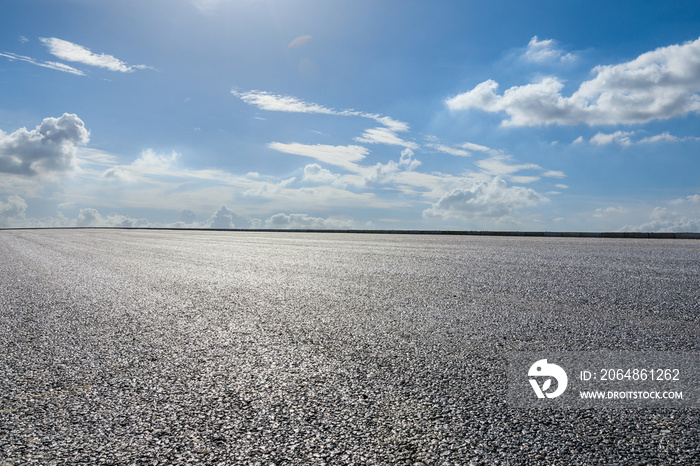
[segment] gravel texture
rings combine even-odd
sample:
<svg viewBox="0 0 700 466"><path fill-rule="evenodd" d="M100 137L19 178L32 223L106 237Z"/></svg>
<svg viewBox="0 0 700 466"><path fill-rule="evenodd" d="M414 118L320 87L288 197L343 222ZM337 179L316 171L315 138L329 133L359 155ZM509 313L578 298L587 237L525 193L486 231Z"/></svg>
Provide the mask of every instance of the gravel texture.
<svg viewBox="0 0 700 466"><path fill-rule="evenodd" d="M700 350L700 242L692 240L511 237L123 230L0 230L0 465L51 464L455 464L700 464L700 429L697 409L522 409L506 403L506 351L626 349L631 350Z"/></svg>

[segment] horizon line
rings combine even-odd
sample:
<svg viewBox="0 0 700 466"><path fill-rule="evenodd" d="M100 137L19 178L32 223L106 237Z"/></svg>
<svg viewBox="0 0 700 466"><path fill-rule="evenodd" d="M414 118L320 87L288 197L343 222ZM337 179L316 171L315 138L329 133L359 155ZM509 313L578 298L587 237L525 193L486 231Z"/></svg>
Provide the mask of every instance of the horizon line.
<svg viewBox="0 0 700 466"><path fill-rule="evenodd" d="M611 232L579 231L526 231L504 230L424 230L408 229L404 230L390 229L310 229L298 228L280 229L252 228L248 229L240 228L154 227L95 226L58 226L56 227L0 227L0 231L23 230L58 230L65 229L122 230L202 231L256 232L299 233L332 233L365 234L430 235L476 236L546 237L587 238L664 239L700 239L700 232Z"/></svg>

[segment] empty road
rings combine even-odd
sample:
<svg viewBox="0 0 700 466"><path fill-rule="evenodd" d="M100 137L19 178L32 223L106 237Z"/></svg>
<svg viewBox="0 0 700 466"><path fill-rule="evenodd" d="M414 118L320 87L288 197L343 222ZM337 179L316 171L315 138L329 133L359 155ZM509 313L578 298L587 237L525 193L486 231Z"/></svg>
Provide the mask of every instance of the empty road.
<svg viewBox="0 0 700 466"><path fill-rule="evenodd" d="M700 241L683 240L294 233L68 229L64 230L0 230L0 465L49 464L554 464L689 464L700 461L700 428L697 409L524 409L507 403L505 356L509 351L600 350L700 351Z"/></svg>

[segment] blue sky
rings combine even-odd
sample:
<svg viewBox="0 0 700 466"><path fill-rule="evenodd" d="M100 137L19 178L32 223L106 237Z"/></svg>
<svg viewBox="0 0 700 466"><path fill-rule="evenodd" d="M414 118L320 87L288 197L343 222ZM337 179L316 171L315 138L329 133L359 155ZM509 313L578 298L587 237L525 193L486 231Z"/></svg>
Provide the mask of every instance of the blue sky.
<svg viewBox="0 0 700 466"><path fill-rule="evenodd" d="M136 226L268 228L326 228L602 231L700 231L700 3L692 1L643 2L399 1L129 0L0 0L0 227L39 226Z"/></svg>

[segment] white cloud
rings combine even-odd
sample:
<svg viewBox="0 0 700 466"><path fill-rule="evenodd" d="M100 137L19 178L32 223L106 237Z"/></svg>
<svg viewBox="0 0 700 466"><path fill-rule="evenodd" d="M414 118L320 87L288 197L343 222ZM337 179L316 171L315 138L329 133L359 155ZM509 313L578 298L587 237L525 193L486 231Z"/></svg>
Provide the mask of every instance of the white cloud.
<svg viewBox="0 0 700 466"><path fill-rule="evenodd" d="M643 224L635 226L625 226L622 230L628 231L663 232L700 232L700 212L695 211L695 217L690 217L678 211L671 211L664 207L655 207L649 216L649 221Z"/></svg>
<svg viewBox="0 0 700 466"><path fill-rule="evenodd" d="M460 148L461 147L467 150L488 153L495 153L497 152L486 146L481 145L469 142L467 142L460 144Z"/></svg>
<svg viewBox="0 0 700 466"><path fill-rule="evenodd" d="M236 227L234 218L236 214L224 206L221 206L213 215L210 221L210 228L217 229L230 229Z"/></svg>
<svg viewBox="0 0 700 466"><path fill-rule="evenodd" d="M319 105L314 103L309 103L292 96L285 96L257 90L242 92L232 89L231 93L242 100L246 103L267 111L274 111L298 113L323 114L345 116L354 116L371 119L383 125L393 132L403 132L408 131L409 127L407 123L396 120L389 117L371 113L360 112L353 110L337 110Z"/></svg>
<svg viewBox="0 0 700 466"><path fill-rule="evenodd" d="M597 145L607 145L612 143L616 143L624 146L628 146L632 144L630 137L635 133L633 132L617 131L610 134L600 132L594 135L590 140L591 143Z"/></svg>
<svg viewBox="0 0 700 466"><path fill-rule="evenodd" d="M397 132L404 132L409 130L409 126L407 123L396 120L389 117L374 114L358 113L358 115L363 117L372 119L385 126L391 130ZM355 112L351 112L347 114L352 114Z"/></svg>
<svg viewBox="0 0 700 466"><path fill-rule="evenodd" d="M104 171L103 176L108 179L116 179L129 182L145 181L147 176L177 176L176 164L181 155L173 151L170 155L162 154L158 154L151 149L147 149L142 152L141 156L128 165L116 165Z"/></svg>
<svg viewBox="0 0 700 466"><path fill-rule="evenodd" d="M0 52L0 56L13 60L23 61L34 65L55 70L69 73L77 75L84 76L85 73L68 65L62 63L56 62L50 62L37 60L33 58L12 53L8 52Z"/></svg>
<svg viewBox="0 0 700 466"><path fill-rule="evenodd" d="M438 143L436 137L432 136L427 138L431 143L427 144L428 147L431 147L441 152L456 156L467 157L472 155L472 152L481 152L494 155L502 155L501 151L494 150L486 146L481 145L469 142L465 142L457 145L449 145Z"/></svg>
<svg viewBox="0 0 700 466"><path fill-rule="evenodd" d="M413 170L422 164L419 160L413 158L414 152L409 148L407 148L402 151L400 156L399 165L407 170Z"/></svg>
<svg viewBox="0 0 700 466"><path fill-rule="evenodd" d="M665 132L660 134L652 136L646 137L638 141L639 144L655 143L664 142L677 142L696 141L700 140L700 137L680 137L672 135L668 132Z"/></svg>
<svg viewBox="0 0 700 466"><path fill-rule="evenodd" d="M295 176L288 179L271 181L261 181L249 189L244 191L243 194L250 196L268 197L266 198L275 197L281 195L284 190L296 180Z"/></svg>
<svg viewBox="0 0 700 466"><path fill-rule="evenodd" d="M361 137L354 138L355 141L373 144L383 144L400 146L412 149L417 149L418 145L412 142L405 141L398 137L392 129L381 127L365 130Z"/></svg>
<svg viewBox="0 0 700 466"><path fill-rule="evenodd" d="M442 144L430 144L429 146L441 152L451 155L465 157L471 156L472 154L466 150L456 148Z"/></svg>
<svg viewBox="0 0 700 466"><path fill-rule="evenodd" d="M646 137L639 141L639 143L645 143L666 142L676 142L682 139L675 136L672 136L669 132L664 132L664 133L657 135Z"/></svg>
<svg viewBox="0 0 700 466"><path fill-rule="evenodd" d="M6 202L0 201L0 226L6 227L11 226L22 226L26 220L25 215L27 207L28 207L26 202L22 197L15 195L9 195Z"/></svg>
<svg viewBox="0 0 700 466"><path fill-rule="evenodd" d="M335 110L311 103L305 102L295 97L278 95L262 91L256 91L240 92L232 90L232 94L239 98L249 105L253 105L263 110L298 113L315 113L335 115L339 113Z"/></svg>
<svg viewBox="0 0 700 466"><path fill-rule="evenodd" d="M680 137L672 135L668 132L642 138L634 141L632 138L636 133L635 131L617 131L613 133L606 133L598 132L590 139L590 143L597 145L618 144L624 146L629 146L635 144L671 143L691 141L699 141L700 137ZM582 142L584 138L580 137L574 143Z"/></svg>
<svg viewBox="0 0 700 466"><path fill-rule="evenodd" d="M67 202L59 203L58 205L58 209L61 210L67 210L76 208L76 203L71 201L69 201Z"/></svg>
<svg viewBox="0 0 700 466"><path fill-rule="evenodd" d="M323 168L317 164L309 164L305 166L302 181L313 183L325 184L330 185L339 183L339 179L338 175L334 174L328 170Z"/></svg>
<svg viewBox="0 0 700 466"><path fill-rule="evenodd" d="M557 184L554 186L560 189L568 189L569 187L568 185L562 184Z"/></svg>
<svg viewBox="0 0 700 466"><path fill-rule="evenodd" d="M566 174L562 171L553 170L549 170L542 173L542 176L546 177L555 178L565 178Z"/></svg>
<svg viewBox="0 0 700 466"><path fill-rule="evenodd" d="M365 169L360 185L364 187L395 181L395 175L402 171L410 171L421 165L420 161L413 158L414 152L409 148L402 150L399 162L391 160L386 164L378 163L375 166Z"/></svg>
<svg viewBox="0 0 700 466"><path fill-rule="evenodd" d="M541 179L540 178L539 176L512 176L508 178L510 179L509 180L514 183L525 184L535 182Z"/></svg>
<svg viewBox="0 0 700 466"><path fill-rule="evenodd" d="M170 155L158 154L151 149L146 149L139 158L132 163L133 166L150 172L154 171L167 170L174 166L177 161L182 155L174 151Z"/></svg>
<svg viewBox="0 0 700 466"><path fill-rule="evenodd" d="M561 49L557 48L557 42L552 39L539 40L537 36L535 36L529 41L525 56L527 60L539 63L559 61L564 62L570 62L575 60L575 56L569 52L565 54Z"/></svg>
<svg viewBox="0 0 700 466"><path fill-rule="evenodd" d="M531 207L549 200L532 189L520 187L508 187L506 182L501 177L495 177L487 181L477 181L467 188L458 188L446 194L430 207L423 212L424 217L437 217L445 219L453 218L467 220L477 217L487 217L493 219L502 218L512 215L518 208Z"/></svg>
<svg viewBox="0 0 700 466"><path fill-rule="evenodd" d="M331 217L327 218L313 217L306 214L288 214L279 213L268 218L265 222L265 228L274 229L350 229L355 228L355 222L351 219L343 217Z"/></svg>
<svg viewBox="0 0 700 466"><path fill-rule="evenodd" d="M546 77L538 82L509 88L501 95L495 94L499 84L492 80L485 81L471 90L446 100L446 105L452 110L480 109L489 112L505 112L510 118L501 122L507 126L532 126L552 124L567 125L587 124L592 125L645 123L653 120L667 119L700 111L700 39L692 42L660 48L643 54L631 61L615 65L598 66L593 69L594 78L585 82L569 97L562 96L563 82L556 77Z"/></svg>
<svg viewBox="0 0 700 466"><path fill-rule="evenodd" d="M113 56L105 54L95 54L85 47L63 40L55 38L40 38L40 41L48 48L50 53L63 60L81 63L88 65L107 69L112 71L125 72L131 72L137 69L149 68L144 65L137 65L131 66Z"/></svg>
<svg viewBox="0 0 700 466"><path fill-rule="evenodd" d="M510 164L511 158L508 156L498 155L490 158L477 161L475 164L485 172L491 175L502 176L507 176L522 170L532 169L541 170L541 167L535 164L527 163L529 164Z"/></svg>
<svg viewBox="0 0 700 466"><path fill-rule="evenodd" d="M629 210L621 206L612 206L605 208L597 208L592 216L599 218L605 217L609 215L617 215L625 213Z"/></svg>
<svg viewBox="0 0 700 466"><path fill-rule="evenodd" d="M132 228L135 227L146 227L150 226L150 222L144 218L136 219L119 214L112 214L104 218L95 208L84 208L79 211L78 217L74 221L74 225L82 227L95 226L118 227Z"/></svg>
<svg viewBox="0 0 700 466"><path fill-rule="evenodd" d="M653 232L657 231L674 232L700 232L700 194L694 194L681 198L672 200L667 203L671 208L668 207L656 206L649 212L647 222L636 225L627 225L620 230L626 231L646 231Z"/></svg>
<svg viewBox="0 0 700 466"><path fill-rule="evenodd" d="M369 152L365 147L354 145L347 146L315 145L307 145L296 143L287 144L283 143L274 142L267 145L269 148L285 153L303 156L313 158L327 164L339 166L351 171L357 171L360 169L355 163L364 159Z"/></svg>
<svg viewBox="0 0 700 466"><path fill-rule="evenodd" d="M65 114L59 118L45 118L42 123L33 130L22 128L10 134L0 132L0 172L30 176L70 170L75 167L75 158L78 146L86 144L89 140L89 133L82 120L75 114Z"/></svg>
<svg viewBox="0 0 700 466"><path fill-rule="evenodd" d="M670 204L675 205L680 205L688 203L691 204L700 204L700 194L693 194L695 195L691 195L684 197L686 198L681 198L670 201Z"/></svg>
<svg viewBox="0 0 700 466"><path fill-rule="evenodd" d="M396 176L400 173L413 170L421 165L421 161L413 158L413 151L410 149L405 149L401 151L401 157L398 162L391 160L387 163L378 163L372 167L367 167L363 168L363 174L360 182L355 181L355 184L364 187L387 183L396 181Z"/></svg>

